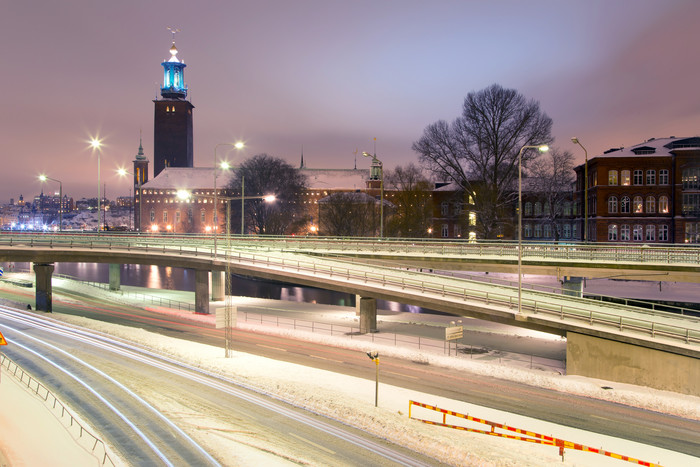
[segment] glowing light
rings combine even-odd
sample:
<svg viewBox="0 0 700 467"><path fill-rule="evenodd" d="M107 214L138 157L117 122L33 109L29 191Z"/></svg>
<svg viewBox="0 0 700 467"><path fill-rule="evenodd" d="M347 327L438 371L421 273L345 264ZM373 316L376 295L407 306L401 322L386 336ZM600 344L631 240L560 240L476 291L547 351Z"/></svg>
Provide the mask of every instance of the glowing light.
<svg viewBox="0 0 700 467"><path fill-rule="evenodd" d="M211 232L212 228L211 226L207 225L205 228L205 230L207 233Z"/></svg>
<svg viewBox="0 0 700 467"><path fill-rule="evenodd" d="M151 231L156 232L159 230L157 225L155 224L154 223L151 227Z"/></svg>
<svg viewBox="0 0 700 467"><path fill-rule="evenodd" d="M102 143L100 139L96 138L92 138L90 142L91 147L98 150L101 149Z"/></svg>
<svg viewBox="0 0 700 467"><path fill-rule="evenodd" d="M186 200L190 199L191 195L189 191L184 189L181 189L177 191L177 198L181 200Z"/></svg>
<svg viewBox="0 0 700 467"><path fill-rule="evenodd" d="M272 202L276 200L276 196L274 195L268 195L262 198L266 202Z"/></svg>
<svg viewBox="0 0 700 467"><path fill-rule="evenodd" d="M245 147L245 144L241 141L239 141L235 143L234 146L236 149L241 149Z"/></svg>
<svg viewBox="0 0 700 467"><path fill-rule="evenodd" d="M171 226L170 224L166 226L166 229L169 231L173 230L172 229L172 224Z"/></svg>

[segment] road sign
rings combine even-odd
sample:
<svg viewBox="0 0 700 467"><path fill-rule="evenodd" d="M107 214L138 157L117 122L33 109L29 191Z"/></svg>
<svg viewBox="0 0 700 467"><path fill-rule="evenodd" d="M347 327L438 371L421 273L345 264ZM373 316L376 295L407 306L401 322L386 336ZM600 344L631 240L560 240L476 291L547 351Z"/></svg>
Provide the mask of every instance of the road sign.
<svg viewBox="0 0 700 467"><path fill-rule="evenodd" d="M445 339L449 341L449 340L453 340L460 339L463 337L463 326L452 326L454 327L449 327L445 328Z"/></svg>
<svg viewBox="0 0 700 467"><path fill-rule="evenodd" d="M0 346L3 345L7 345L7 342L1 332L0 333Z"/></svg>
<svg viewBox="0 0 700 467"><path fill-rule="evenodd" d="M2 277L4 272L3 268L1 266L0 268L0 277Z"/></svg>

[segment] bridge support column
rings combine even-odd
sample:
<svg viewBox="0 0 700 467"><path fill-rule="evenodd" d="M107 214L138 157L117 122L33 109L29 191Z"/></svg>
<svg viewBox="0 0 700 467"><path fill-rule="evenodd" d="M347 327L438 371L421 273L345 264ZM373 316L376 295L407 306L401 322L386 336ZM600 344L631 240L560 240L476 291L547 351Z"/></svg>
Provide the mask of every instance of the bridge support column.
<svg viewBox="0 0 700 467"><path fill-rule="evenodd" d="M576 333L567 332L567 374L573 374L600 379L644 386L686 394L700 396L700 359L668 352Z"/></svg>
<svg viewBox="0 0 700 467"><path fill-rule="evenodd" d="M33 268L36 276L35 295L35 306L36 310L48 312L52 312L52 274L54 270L54 266L53 263L34 263Z"/></svg>
<svg viewBox="0 0 700 467"><path fill-rule="evenodd" d="M377 332L377 310L376 299L367 297L360 297L360 304L359 308L360 314L360 333Z"/></svg>
<svg viewBox="0 0 700 467"><path fill-rule="evenodd" d="M576 277L568 276L563 278L562 283L562 290L564 295L574 296L581 298L583 297L583 277Z"/></svg>
<svg viewBox="0 0 700 467"><path fill-rule="evenodd" d="M109 290L114 291L120 291L120 274L121 264L113 264L109 263Z"/></svg>
<svg viewBox="0 0 700 467"><path fill-rule="evenodd" d="M224 271L217 271L211 270L211 301L221 301L225 299L224 290Z"/></svg>
<svg viewBox="0 0 700 467"><path fill-rule="evenodd" d="M195 313L209 314L209 270L201 270L197 269L195 272Z"/></svg>

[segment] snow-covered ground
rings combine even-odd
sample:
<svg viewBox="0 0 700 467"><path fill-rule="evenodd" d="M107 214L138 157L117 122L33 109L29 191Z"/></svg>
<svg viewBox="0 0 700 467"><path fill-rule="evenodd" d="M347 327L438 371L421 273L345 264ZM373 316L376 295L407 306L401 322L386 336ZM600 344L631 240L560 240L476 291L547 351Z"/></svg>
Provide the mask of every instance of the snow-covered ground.
<svg viewBox="0 0 700 467"><path fill-rule="evenodd" d="M167 355L237 380L292 403L339 420L429 455L449 465L510 466L619 466L632 464L595 454L567 450L563 463L557 448L428 425L407 418L408 401L413 400L453 411L599 448L666 466L700 465L700 459L662 449L612 437L601 435L458 401L382 384L380 368L379 407L374 407L375 380L367 380L237 352L227 359L222 348L187 342L135 329L82 318L62 316L61 319L133 341ZM275 329L241 322L238 327L273 333L280 333L303 339L326 342L363 351L376 350L382 355L399 355L411 359L420 359L432 365L441 365L592 397L610 400L693 419L700 419L700 398L634 386L497 365L342 339L337 336L331 338L299 331ZM234 447L223 438L212 444L212 437L207 437L208 447L218 459L235 459L231 465L259 465L259 458L253 453L233 453ZM1 435L4 450L9 443L13 451L5 451L13 465L35 465L20 456L35 450L36 437L15 441L15 430L8 431L12 436ZM413 415L437 421L442 417L422 409L413 408ZM87 465L82 461L70 462L71 453L66 448L66 454L60 451L67 465ZM2 391L18 390L18 385L9 385L3 374ZM184 314L195 320L194 314L160 308L161 312ZM195 428L199 420L193 419L189 428L195 431L194 436L204 437ZM214 316L195 316L199 320L213 320ZM447 423L464 424L448 417ZM603 390L600 386L613 386L614 390ZM8 420L0 418L3 428ZM29 395L27 404L35 404ZM373 367L374 363L367 359L368 366Z"/></svg>

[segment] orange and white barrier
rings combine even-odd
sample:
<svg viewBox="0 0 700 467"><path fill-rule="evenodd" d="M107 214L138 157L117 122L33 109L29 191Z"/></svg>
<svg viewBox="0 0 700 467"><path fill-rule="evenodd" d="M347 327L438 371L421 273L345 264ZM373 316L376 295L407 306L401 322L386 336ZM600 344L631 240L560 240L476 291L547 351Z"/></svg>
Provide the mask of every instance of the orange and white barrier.
<svg viewBox="0 0 700 467"><path fill-rule="evenodd" d="M568 441L513 427L498 423L447 410L410 400L409 405L408 414L409 418L428 424L494 436L552 446L559 447L559 454L563 457L565 448L600 454L613 458L631 462L642 466L651 467L662 467L658 464L652 463L626 456ZM412 417L412 406L416 406L437 412L442 413L442 423L438 422ZM446 422L447 415L491 426L490 431L483 430L456 425L448 424ZM525 436L519 436L496 432L496 429L517 433Z"/></svg>

